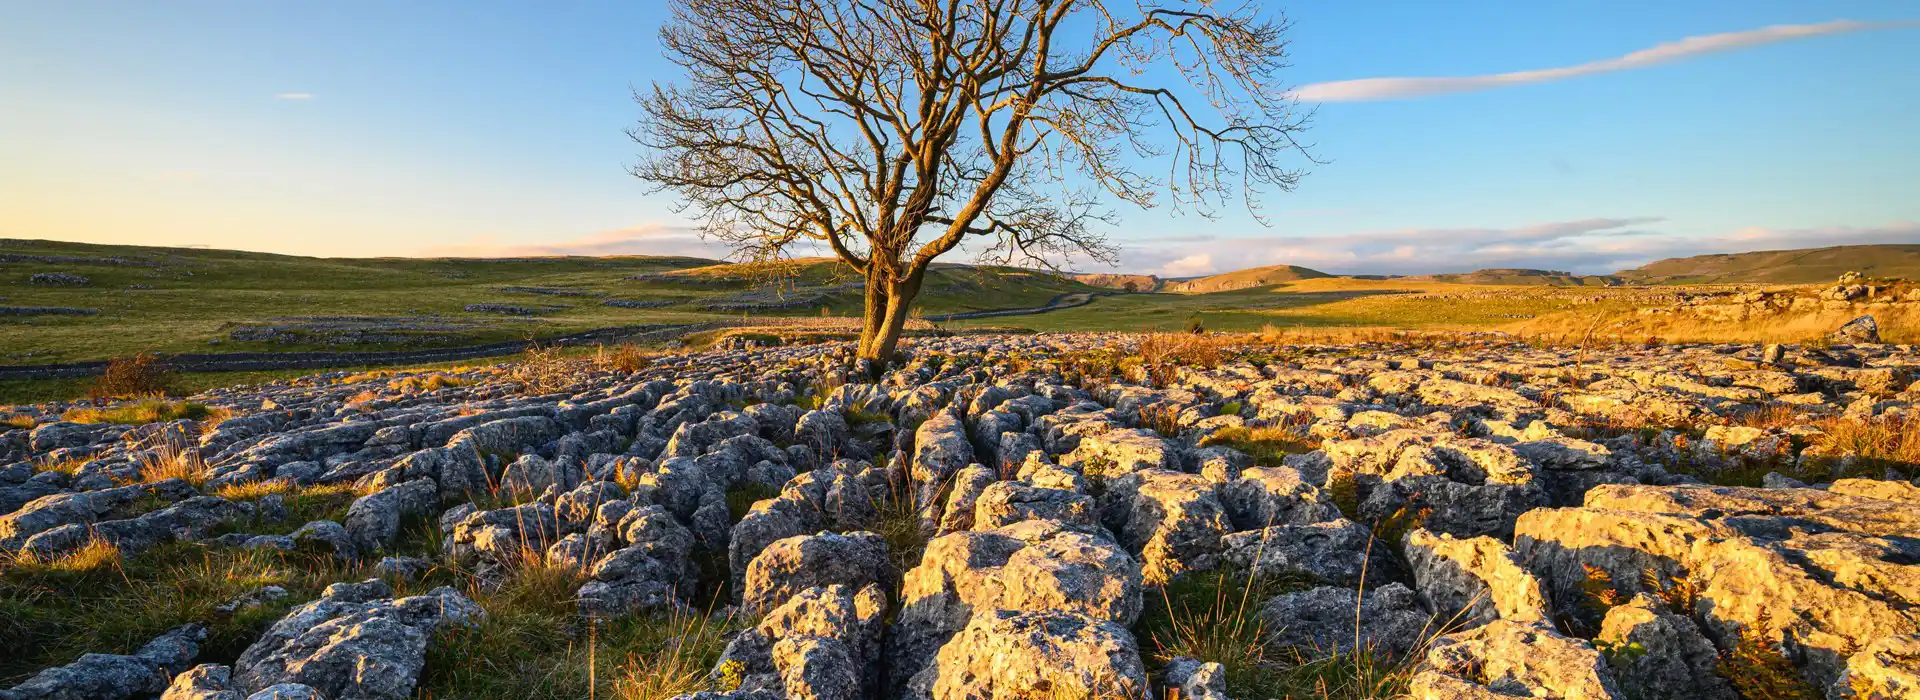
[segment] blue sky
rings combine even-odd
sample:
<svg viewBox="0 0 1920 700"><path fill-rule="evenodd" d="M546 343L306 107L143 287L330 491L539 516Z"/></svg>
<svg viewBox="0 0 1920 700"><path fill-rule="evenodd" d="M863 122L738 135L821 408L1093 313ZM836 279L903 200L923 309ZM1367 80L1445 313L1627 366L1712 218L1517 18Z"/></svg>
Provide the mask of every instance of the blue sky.
<svg viewBox="0 0 1920 700"><path fill-rule="evenodd" d="M1117 210L1124 269L1181 275L1288 262L1339 272L1429 272L1520 265L1603 273L1668 255L1865 242L1920 242L1920 24L1920 6L1907 2L1668 1L1664 2L1276 2L1293 22L1291 82L1321 102L1311 137L1322 159L1296 193L1269 198L1270 228L1239 212L1211 220L1169 211ZM637 155L622 131L639 116L627 89L674 75L654 44L662 3L328 2L125 2L0 0L0 223L0 237L224 247L315 255L518 254L640 252L722 254L691 235L667 195L653 195L623 170ZM1593 65L1556 74L1446 84L1483 90L1409 96L1430 84L1340 84L1374 78L1480 76ZM1617 60L1653 48L1659 61Z"/></svg>

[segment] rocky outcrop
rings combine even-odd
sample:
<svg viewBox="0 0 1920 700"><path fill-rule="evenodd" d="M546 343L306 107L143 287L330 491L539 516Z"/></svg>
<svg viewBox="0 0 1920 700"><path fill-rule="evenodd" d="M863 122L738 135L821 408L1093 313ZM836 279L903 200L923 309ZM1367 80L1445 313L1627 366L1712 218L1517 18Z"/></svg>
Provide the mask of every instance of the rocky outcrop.
<svg viewBox="0 0 1920 700"><path fill-rule="evenodd" d="M950 643L942 647L935 660L912 678L905 697L928 700L1045 696L1145 699L1150 691L1134 638L1123 625L1078 613L1058 610L1030 612L1001 611L977 615Z"/></svg>
<svg viewBox="0 0 1920 700"><path fill-rule="evenodd" d="M0 690L0 700L114 700L150 697L167 689L172 675L183 670L199 652L199 645L208 635L202 625L190 624L170 631L153 640L131 655L89 653L70 664L45 670L9 690Z"/></svg>
<svg viewBox="0 0 1920 700"><path fill-rule="evenodd" d="M61 422L68 405L19 407L31 429L0 428L0 550L63 568L90 564L63 558L98 540L138 557L199 547L263 549L347 576L370 570L407 590L455 571L483 593L531 571L578 581L553 632L583 644L618 619L732 609L754 625L736 633L702 700L1012 696L1046 694L1226 696L1224 659L1170 659L1150 687L1142 668L1170 651L1132 635L1147 596L1247 577L1276 592L1246 603L1280 653L1304 666L1359 647L1381 660L1426 661L1415 690L1432 697L1725 697L1721 649L1760 649L1831 697L1900 696L1912 687L1918 489L1903 479L1909 466L1845 435L1855 425L1893 436L1913 416L1920 356L1904 345L1670 345L1579 353L1487 336L1444 343L1223 347L1220 361L1140 371L1101 364L1139 350L1137 337L1089 334L920 336L891 367L856 361L846 343L726 344L615 369L581 360L536 391L514 367L450 370L451 377L326 375L194 397L231 415L210 425L181 420L136 427ZM476 605L448 589L398 599L378 584L345 584L292 612L234 665L139 676L135 655L94 660L129 672L142 697L393 697L446 691L414 687L438 631L475 620ZM193 482L141 483L157 444L187 444L207 467ZM254 586L210 603L217 615L254 615L301 590ZM1709 487L1703 481L1761 482L1766 488Z"/></svg>
<svg viewBox="0 0 1920 700"><path fill-rule="evenodd" d="M1920 598L1920 570L1909 535L1920 525L1920 507L1907 503L1808 489L1767 489L1697 486L1603 486L1588 493L1586 508L1541 509L1524 515L1517 528L1516 551L1562 601L1578 602L1598 571L1621 594L1685 590L1708 635L1723 649L1741 634L1762 635L1767 643L1785 645L1815 681L1830 688L1846 668L1850 654L1888 638L1912 635L1920 628L1920 615L1908 608Z"/></svg>
<svg viewBox="0 0 1920 700"><path fill-rule="evenodd" d="M1062 612L1116 624L1123 629L1132 624L1142 611L1140 568L1124 550L1103 535L1092 534L1052 521L1028 520L1007 527L950 534L931 540L919 565L905 574L901 595L901 610L893 629L890 654L898 683L916 674L977 617L997 612Z"/></svg>
<svg viewBox="0 0 1920 700"><path fill-rule="evenodd" d="M425 663L425 653L429 637L440 629L476 624L485 613L480 607L454 589L442 587L420 596L393 599L386 584L373 580L358 584L334 584L320 599L298 607L268 629L261 639L246 649L233 668L232 687L248 694L287 682L305 685L328 699L398 699L410 697Z"/></svg>
<svg viewBox="0 0 1920 700"><path fill-rule="evenodd" d="M1522 564L1505 544L1488 537L1459 539L1443 533L1415 530L1405 539L1403 550L1421 599L1445 621L1447 628L1470 628L1501 619L1523 622L1548 623L1551 616L1539 582Z"/></svg>
<svg viewBox="0 0 1920 700"><path fill-rule="evenodd" d="M1410 695L1416 700L1445 700L1514 697L1543 698L1562 700L1626 700L1598 652L1588 643L1565 637L1540 624L1497 620L1487 625L1436 640L1426 657L1425 669L1411 680Z"/></svg>
<svg viewBox="0 0 1920 700"><path fill-rule="evenodd" d="M1669 611L1655 598L1643 594L1607 612L1595 642L1608 652L1606 658L1627 698L1698 698L1702 700L1735 700L1737 696L1727 682L1716 674L1717 651L1689 618Z"/></svg>
<svg viewBox="0 0 1920 700"><path fill-rule="evenodd" d="M752 614L773 609L803 589L836 585L858 590L870 585L883 584L890 588L897 575L887 554L887 543L879 535L868 532L858 532L847 535L824 533L780 539L761 551L752 561L746 574L742 608Z"/></svg>

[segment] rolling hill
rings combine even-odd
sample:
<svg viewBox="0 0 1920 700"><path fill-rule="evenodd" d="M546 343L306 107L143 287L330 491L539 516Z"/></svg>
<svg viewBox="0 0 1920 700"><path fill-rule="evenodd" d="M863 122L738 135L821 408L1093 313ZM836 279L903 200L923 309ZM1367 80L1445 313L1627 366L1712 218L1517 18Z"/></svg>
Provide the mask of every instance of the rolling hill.
<svg viewBox="0 0 1920 700"><path fill-rule="evenodd" d="M1795 284L1831 282L1850 270L1871 277L1892 277L1920 279L1920 244L1886 244L1702 255L1661 260L1615 274L1629 281L1650 284L1764 283Z"/></svg>
<svg viewBox="0 0 1920 700"><path fill-rule="evenodd" d="M1470 273L1440 274L1427 275L1408 279L1479 285L1535 286L1605 286L1619 282L1618 278L1593 275L1581 275L1560 271L1516 268L1481 269Z"/></svg>
<svg viewBox="0 0 1920 700"><path fill-rule="evenodd" d="M1156 291L1163 281L1155 275L1145 274L1105 273L1076 273L1069 276L1081 283L1096 287L1133 292L1149 292Z"/></svg>
<svg viewBox="0 0 1920 700"><path fill-rule="evenodd" d="M770 275L765 267L686 257L380 258L320 258L225 250L106 245L0 238L0 365L97 360L149 350L163 353L410 350L542 338L594 329L760 316L858 316L862 305L861 276L835 260L820 258L793 260ZM917 314L936 315L1043 306L1062 296L1103 291L1060 275L1021 268L935 264L915 302Z"/></svg>
<svg viewBox="0 0 1920 700"><path fill-rule="evenodd" d="M1279 265L1239 270L1195 279L1165 282L1159 291L1186 294L1200 294L1231 291L1268 286L1309 279L1327 278L1334 275L1303 267L1288 265Z"/></svg>

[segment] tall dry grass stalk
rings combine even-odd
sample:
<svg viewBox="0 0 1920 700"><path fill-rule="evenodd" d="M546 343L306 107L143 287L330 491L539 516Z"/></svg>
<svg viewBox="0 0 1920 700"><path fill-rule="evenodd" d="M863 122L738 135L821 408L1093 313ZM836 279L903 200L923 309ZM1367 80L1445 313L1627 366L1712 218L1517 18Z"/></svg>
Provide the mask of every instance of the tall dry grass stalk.
<svg viewBox="0 0 1920 700"><path fill-rule="evenodd" d="M172 479L180 479L199 487L211 476L211 470L197 448L181 444L172 440L162 440L153 449L142 453L140 460L140 477L143 482L155 483Z"/></svg>
<svg viewBox="0 0 1920 700"><path fill-rule="evenodd" d="M659 650L643 654L630 654L622 664L613 683L613 697L623 700L663 700L704 690L724 692L736 689L740 681L724 671L715 678L709 679L709 668L727 641L722 637L727 624L687 613L674 613L663 623L674 638Z"/></svg>

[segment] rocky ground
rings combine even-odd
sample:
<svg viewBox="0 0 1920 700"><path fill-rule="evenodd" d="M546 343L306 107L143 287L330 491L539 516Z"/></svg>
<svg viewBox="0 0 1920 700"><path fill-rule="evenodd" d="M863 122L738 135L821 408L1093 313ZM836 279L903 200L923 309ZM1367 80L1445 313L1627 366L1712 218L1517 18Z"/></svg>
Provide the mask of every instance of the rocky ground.
<svg viewBox="0 0 1920 700"><path fill-rule="evenodd" d="M328 698L480 697L496 651L461 645L540 604L559 611L556 648L584 647L636 620L712 620L725 641L677 676L657 660L694 646L675 642L633 660L649 673L615 689L623 697L752 699L1185 697L1920 698L1920 488L1914 486L1920 355L1912 346L1543 348L1484 338L1388 345L1240 347L1193 337L979 335L915 339L904 363L869 380L844 343L667 355L634 372L580 363L560 383L504 368L455 372L441 380L332 375L196 396L217 418L131 426L61 422L57 406L29 407L0 438L0 550L4 551L9 669L54 649L111 639L28 669L0 698ZM154 555L211 561L241 553L306 557L288 584L220 588L220 605L107 633L48 610L107 617L139 602L46 583L98 563L103 551L123 562L122 579L185 574L134 565ZM560 587L543 601L513 596L536 570ZM1205 612L1175 600L1235 599ZM193 586L162 587L168 596L210 595Z"/></svg>

